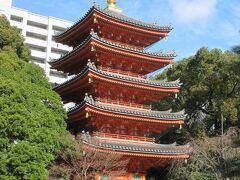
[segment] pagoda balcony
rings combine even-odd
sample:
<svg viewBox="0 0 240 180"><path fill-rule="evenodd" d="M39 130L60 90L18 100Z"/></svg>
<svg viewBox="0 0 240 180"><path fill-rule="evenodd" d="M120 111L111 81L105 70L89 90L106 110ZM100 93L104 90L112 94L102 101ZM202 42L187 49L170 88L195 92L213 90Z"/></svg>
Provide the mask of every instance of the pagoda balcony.
<svg viewBox="0 0 240 180"><path fill-rule="evenodd" d="M133 73L130 71L125 71L118 69L109 68L109 67L98 66L98 69L103 71L117 74L124 75L137 78L142 79L147 79L147 76L146 75L136 74L138 73Z"/></svg>
<svg viewBox="0 0 240 180"><path fill-rule="evenodd" d="M96 98L96 101L100 103L106 104L110 104L125 108L129 108L138 109L143 110L141 111L151 110L151 105L147 105L139 104L131 102L120 101L118 100L114 100L103 98L98 98L100 97Z"/></svg>
<svg viewBox="0 0 240 180"><path fill-rule="evenodd" d="M153 143L155 142L155 138L151 138L138 136L131 136L118 134L106 133L97 132L93 132L93 137L98 137L108 140L106 139L115 140L121 140L136 142L134 141L143 143L145 142L148 143Z"/></svg>

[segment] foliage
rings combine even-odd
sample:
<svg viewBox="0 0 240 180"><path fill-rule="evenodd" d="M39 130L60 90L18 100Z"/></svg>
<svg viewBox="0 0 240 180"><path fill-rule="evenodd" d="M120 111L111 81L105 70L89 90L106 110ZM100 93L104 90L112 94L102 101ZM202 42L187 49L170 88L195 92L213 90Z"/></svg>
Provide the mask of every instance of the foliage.
<svg viewBox="0 0 240 180"><path fill-rule="evenodd" d="M1 27L0 32L0 179L46 179L48 175L47 167L50 161L54 160L56 152L60 146L60 142L58 138L61 134L65 133L66 126L64 120L66 114L62 106L60 98L56 93L52 91L47 79L42 69L35 65L27 62L29 58L29 50L23 42L23 39L16 28L10 26L5 17L0 17L0 23Z"/></svg>
<svg viewBox="0 0 240 180"><path fill-rule="evenodd" d="M14 52L20 58L25 61L28 61L29 59L30 50L29 49L25 44L24 46L24 40L22 36L20 34L18 29L13 27L10 27L10 25L6 18L4 16L0 16L0 49L5 50L10 50Z"/></svg>
<svg viewBox="0 0 240 180"><path fill-rule="evenodd" d="M179 127L173 127L163 132L157 136L155 134L156 141L157 143L164 144L174 143L176 142L181 145L183 145L189 142L191 139L192 138L190 133L188 132L191 130L187 128L189 127L182 128L184 129L179 129Z"/></svg>
<svg viewBox="0 0 240 180"><path fill-rule="evenodd" d="M239 54L240 54L240 45L239 45L232 47L232 49L231 50L236 53Z"/></svg>
<svg viewBox="0 0 240 180"><path fill-rule="evenodd" d="M170 179L182 180L187 179L208 179L222 179L235 177L239 177L240 155L239 144L235 145L233 141L239 140L239 132L233 136L229 132L231 126L240 127L240 64L240 59L237 51L233 52L222 52L218 49L214 49L210 51L206 48L201 48L195 55L184 59L174 64L172 69L168 69L161 75L155 79L163 79L174 80L179 79L182 84L180 90L178 97L172 96L155 103L154 108L160 110L166 110L171 108L175 111L185 109L186 115L186 123L182 130L174 128L160 135L159 141L164 143L176 141L181 144L191 141L192 143L193 152L187 164L181 161L174 162L170 170ZM222 130L227 132L224 136L220 136Z"/></svg>
<svg viewBox="0 0 240 180"><path fill-rule="evenodd" d="M221 130L221 122L223 121L225 129L232 126L240 126L240 83L240 61L238 55L229 51L223 52L217 49L209 50L205 48L201 48L195 55L184 59L174 64L172 69L168 69L161 75L156 78L159 79L163 79L174 80L179 79L182 84L178 97L169 97L155 104L155 108L158 109L165 110L171 108L175 110L180 110L185 109L187 116L186 122L187 126L184 128L194 137L204 137L205 133L210 134L218 134Z"/></svg>
<svg viewBox="0 0 240 180"><path fill-rule="evenodd" d="M181 161L175 161L170 169L170 179L176 180L180 180L203 179L209 180L216 179L226 179L235 178L240 176L239 168L240 164L240 147L235 145L235 141L240 139L240 133L239 129L234 128L230 128L223 136L213 137L211 138L205 137L204 140L193 140L192 143L193 152L192 155L188 161L188 164Z"/></svg>
<svg viewBox="0 0 240 180"><path fill-rule="evenodd" d="M80 134L75 140L71 137L63 137L61 138L64 143L62 147L59 152L59 159L52 166L52 177L69 177L73 176L77 179L86 180L90 179L90 177L94 177L98 174L103 174L109 177L115 178L114 177L123 175L126 171L126 167L129 161L122 159L122 155L114 154L109 154L97 151L96 149L88 147L82 140Z"/></svg>

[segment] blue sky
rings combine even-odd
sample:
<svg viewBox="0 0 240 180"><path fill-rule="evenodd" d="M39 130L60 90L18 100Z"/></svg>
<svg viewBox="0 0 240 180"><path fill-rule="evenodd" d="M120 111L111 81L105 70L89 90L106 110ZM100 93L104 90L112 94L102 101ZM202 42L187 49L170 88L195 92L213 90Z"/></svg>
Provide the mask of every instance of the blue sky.
<svg viewBox="0 0 240 180"><path fill-rule="evenodd" d="M198 49L204 46L210 48L219 48L223 50L229 50L233 45L240 44L240 0L118 0L117 5L122 9L124 14L140 20L151 22L156 22L161 25L166 25L171 24L174 28L168 39L159 42L149 49L151 51L157 51L163 49L165 53L174 49L178 55L177 60L193 55ZM17 0L13 0L13 6L29 10L29 11L47 16L51 16L60 18L75 22L82 17L93 4L93 0ZM95 0L102 8L106 6L106 0Z"/></svg>

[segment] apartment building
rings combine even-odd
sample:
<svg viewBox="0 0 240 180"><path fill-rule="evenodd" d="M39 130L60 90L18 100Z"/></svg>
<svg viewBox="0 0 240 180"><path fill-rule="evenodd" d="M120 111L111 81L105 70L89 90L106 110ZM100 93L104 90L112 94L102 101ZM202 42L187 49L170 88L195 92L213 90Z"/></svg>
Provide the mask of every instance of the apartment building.
<svg viewBox="0 0 240 180"><path fill-rule="evenodd" d="M50 69L50 66L48 62L52 59L56 59L60 57L64 54L71 50L71 47L66 46L59 43L54 42L53 36L63 31L67 28L71 26L73 23L65 20L52 17L40 16L42 15L32 13L26 10L17 8L12 6L12 0L0 0L0 14L4 14L9 20L11 25L17 27L25 38L25 42L29 47L31 51L31 57L30 62L34 63L38 65L44 69L46 75L49 79L49 83L61 83L67 79L67 74Z"/></svg>

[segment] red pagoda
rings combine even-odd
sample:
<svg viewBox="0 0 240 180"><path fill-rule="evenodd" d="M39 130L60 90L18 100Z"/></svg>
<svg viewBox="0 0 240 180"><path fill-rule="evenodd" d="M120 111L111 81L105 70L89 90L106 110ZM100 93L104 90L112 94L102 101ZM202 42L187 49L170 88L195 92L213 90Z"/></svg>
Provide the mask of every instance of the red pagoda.
<svg viewBox="0 0 240 180"><path fill-rule="evenodd" d="M174 52L165 54L162 52L146 52L145 48L166 37L172 29L170 26L160 26L136 20L123 15L120 10L116 6L116 0L108 0L108 8L102 9L95 4L86 14L84 17L71 27L61 34L55 37L57 42L68 45L73 47L73 50L59 59L51 62L52 68L74 76L62 84L55 86L54 90L60 94L64 103L73 102L77 104L75 107L69 110L67 122L70 130L75 133L81 132L84 130L89 132L82 135L85 145L98 151L123 155L125 158L129 159L128 172L126 176L115 179L124 179L145 180L148 169L152 167L164 167L170 163L172 159L187 159L189 156L189 148L187 145L183 146L178 146L175 144L156 144L154 138L148 138L149 134L160 133L168 128L184 124L184 112L158 111L151 110L150 103L179 92L180 85L178 81L171 82L163 81L156 81L148 79L146 75L171 63L175 56ZM100 174L96 179L103 179Z"/></svg>

